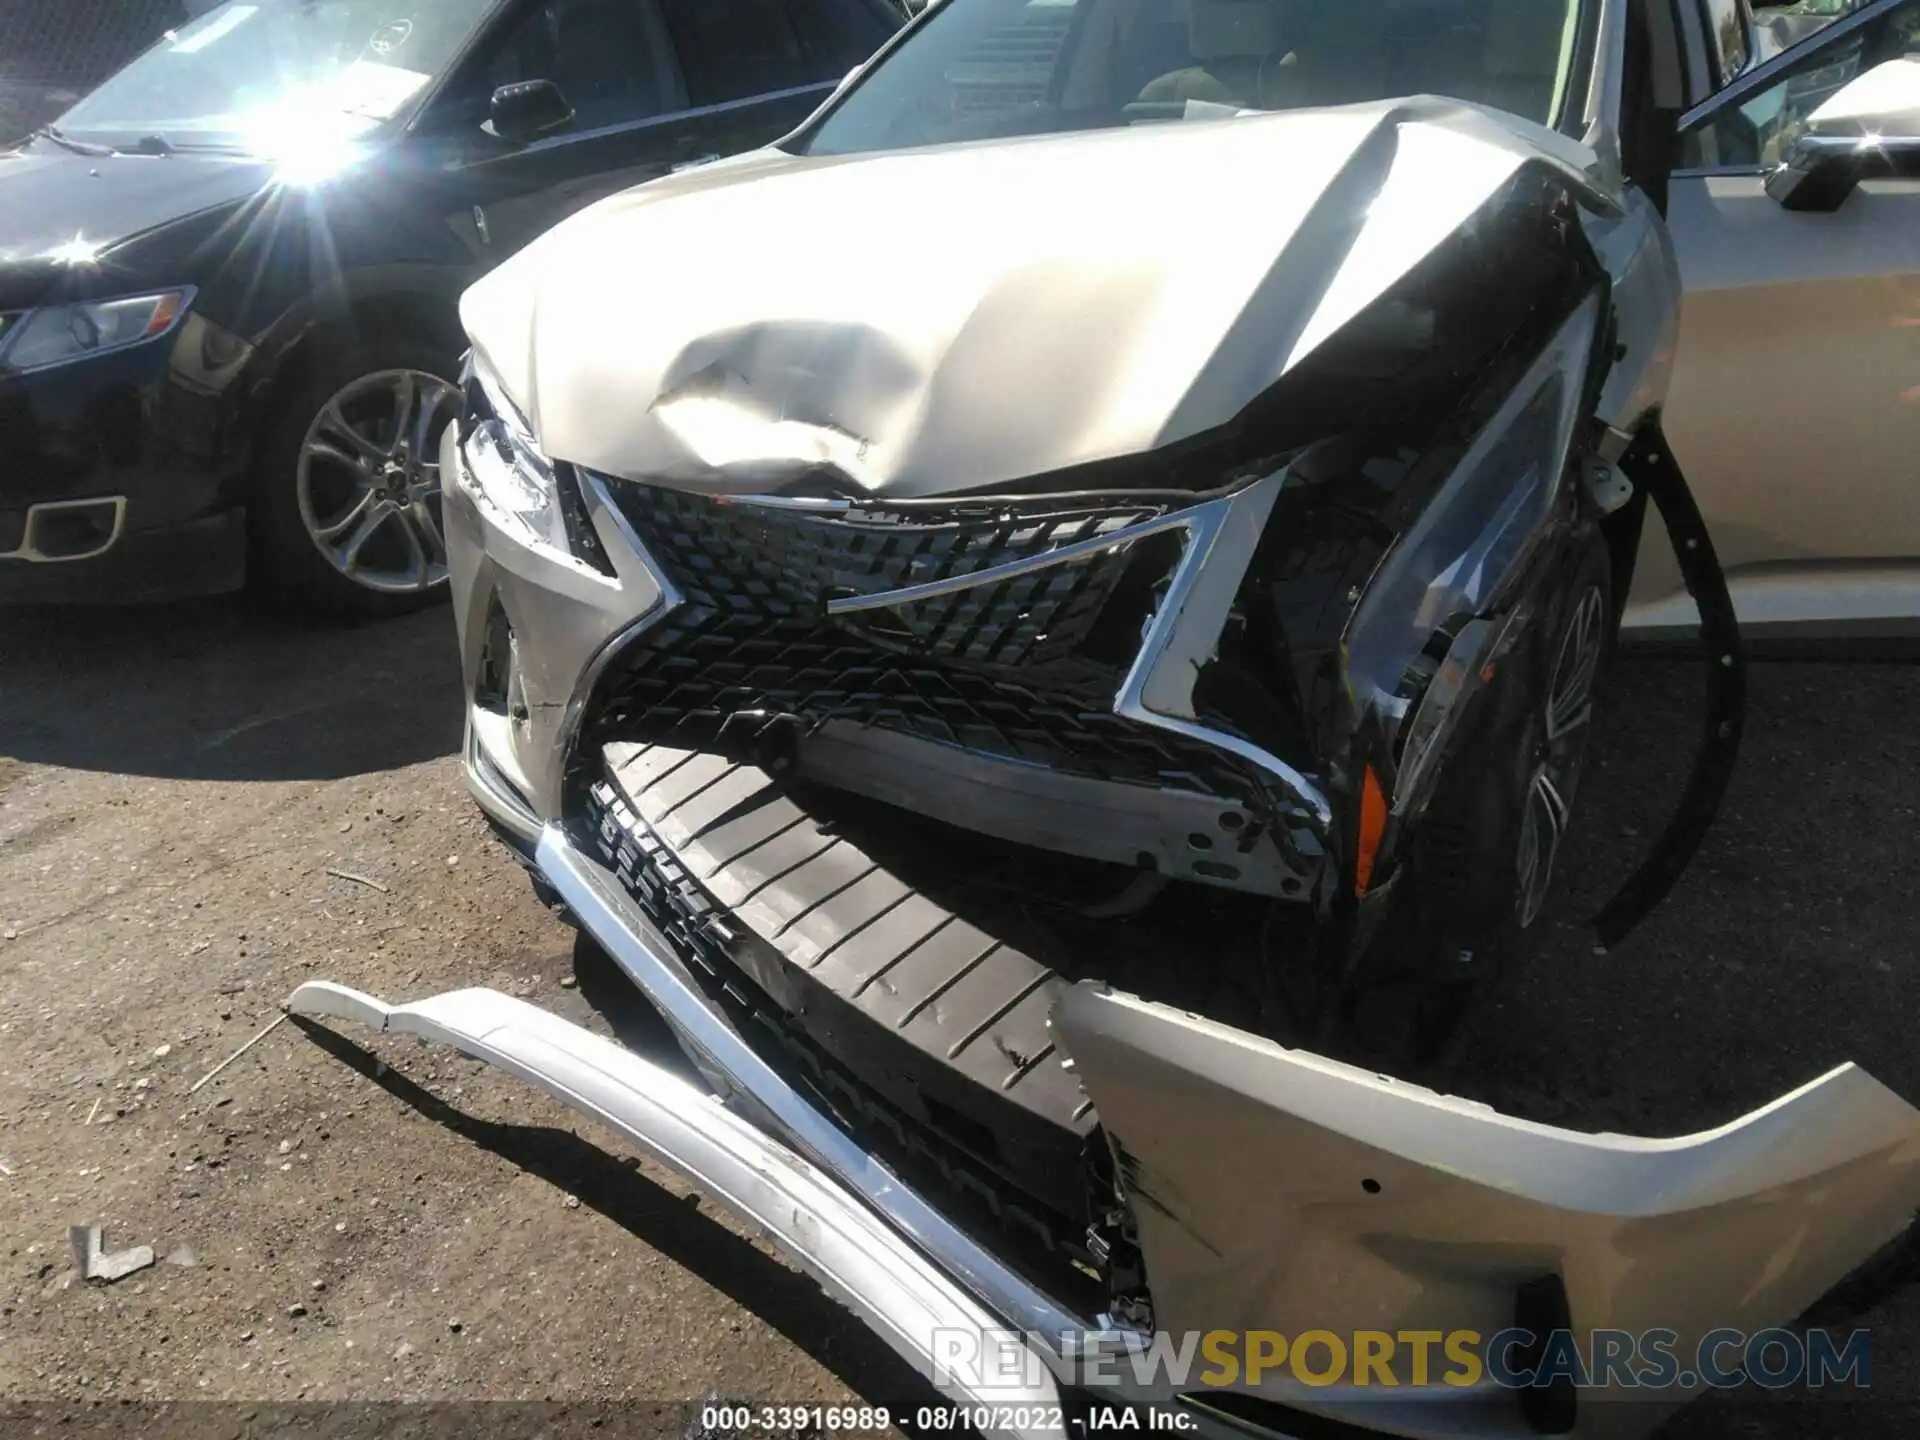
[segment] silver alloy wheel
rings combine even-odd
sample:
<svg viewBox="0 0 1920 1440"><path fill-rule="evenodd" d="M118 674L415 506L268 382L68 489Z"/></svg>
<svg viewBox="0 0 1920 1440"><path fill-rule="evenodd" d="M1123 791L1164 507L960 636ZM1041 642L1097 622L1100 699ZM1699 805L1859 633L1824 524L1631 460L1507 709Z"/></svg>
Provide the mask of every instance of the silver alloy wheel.
<svg viewBox="0 0 1920 1440"><path fill-rule="evenodd" d="M1600 587L1594 585L1581 597L1570 616L1553 665L1545 703L1544 732L1526 794L1517 854L1518 882L1517 920L1523 928L1531 925L1546 906L1556 860L1571 820L1571 802L1578 779L1591 717L1594 685L1606 640L1606 602Z"/></svg>
<svg viewBox="0 0 1920 1440"><path fill-rule="evenodd" d="M446 550L441 528L438 446L442 429L458 414L458 388L435 376L417 370L397 369L364 374L334 394L311 422L301 447L296 480L298 509L310 539L337 572L366 589L389 594L419 593L446 583Z"/></svg>

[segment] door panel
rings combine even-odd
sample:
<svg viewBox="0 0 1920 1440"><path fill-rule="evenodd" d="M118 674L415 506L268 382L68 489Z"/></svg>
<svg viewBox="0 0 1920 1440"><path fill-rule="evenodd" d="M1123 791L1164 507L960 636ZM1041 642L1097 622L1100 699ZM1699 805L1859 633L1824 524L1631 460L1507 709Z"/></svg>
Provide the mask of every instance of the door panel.
<svg viewBox="0 0 1920 1440"><path fill-rule="evenodd" d="M1834 213L1790 213L1765 194L1764 173L1782 160L1817 108L1843 86L1882 62L1920 50L1920 0L1822 29L1777 59L1774 68L1708 107L1682 134L1668 217L1684 283L1680 340L1666 416L1666 429L1709 523L1744 622L1881 632L1901 616L1880 602L1861 603L1870 576L1909 578L1893 588L1909 595L1920 576L1920 182L1867 181ZM1690 610L1666 536L1653 522L1637 573L1628 624L1685 624Z"/></svg>
<svg viewBox="0 0 1920 1440"><path fill-rule="evenodd" d="M479 157L457 164L471 206L484 264L491 265L510 256L553 225L599 199L670 172L676 162L691 152L689 124L682 114L638 122L580 136L565 136L501 155Z"/></svg>
<svg viewBox="0 0 1920 1440"><path fill-rule="evenodd" d="M1720 558L1731 576L1756 566L1793 567L1873 559L1920 560L1920 183L1869 182L1834 214L1794 214L1767 198L1759 175L1679 178L1672 183L1669 221L1681 265L1684 290L1679 348L1667 410L1667 433L1711 526ZM1642 561L1634 599L1652 600L1680 589L1677 568L1662 534Z"/></svg>

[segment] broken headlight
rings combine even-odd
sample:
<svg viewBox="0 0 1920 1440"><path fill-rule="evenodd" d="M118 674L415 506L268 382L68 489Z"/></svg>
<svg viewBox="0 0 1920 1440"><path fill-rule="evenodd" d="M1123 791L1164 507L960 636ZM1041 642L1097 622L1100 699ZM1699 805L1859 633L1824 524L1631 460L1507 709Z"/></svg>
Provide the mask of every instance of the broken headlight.
<svg viewBox="0 0 1920 1440"><path fill-rule="evenodd" d="M461 432L461 469L467 490L496 520L526 542L572 557L568 526L555 465L541 451L526 420L493 374L476 354L469 359L463 382L468 410Z"/></svg>
<svg viewBox="0 0 1920 1440"><path fill-rule="evenodd" d="M1589 298L1555 336L1471 444L1435 497L1394 546L1356 611L1344 643L1347 684L1356 713L1375 709L1397 728L1423 689L1421 663L1438 636L1453 637L1469 620L1497 612L1552 512L1580 415L1600 311L1598 298Z"/></svg>

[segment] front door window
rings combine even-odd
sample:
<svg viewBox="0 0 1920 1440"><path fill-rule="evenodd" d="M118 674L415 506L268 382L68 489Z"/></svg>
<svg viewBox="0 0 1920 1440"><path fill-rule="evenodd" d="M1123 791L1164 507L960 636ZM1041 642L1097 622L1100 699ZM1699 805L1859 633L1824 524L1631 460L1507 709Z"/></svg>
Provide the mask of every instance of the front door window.
<svg viewBox="0 0 1920 1440"><path fill-rule="evenodd" d="M532 9L487 61L484 89L489 94L502 85L533 80L553 81L575 111L571 124L556 133L578 133L653 118L674 109L649 0L548 0Z"/></svg>

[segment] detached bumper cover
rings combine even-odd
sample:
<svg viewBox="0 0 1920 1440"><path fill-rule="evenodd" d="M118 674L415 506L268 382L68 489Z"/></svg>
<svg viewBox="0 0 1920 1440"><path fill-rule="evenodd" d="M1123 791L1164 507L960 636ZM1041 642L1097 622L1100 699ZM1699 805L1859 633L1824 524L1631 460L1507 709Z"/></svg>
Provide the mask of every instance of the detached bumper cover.
<svg viewBox="0 0 1920 1440"><path fill-rule="evenodd" d="M1850 1065L1724 1128L1670 1141L1582 1134L1515 1120L1484 1106L1386 1080L1094 986L1067 991L1053 1019L1117 1150L1138 1217L1162 1330L1475 1329L1486 1335L1513 1323L1514 1288L1548 1274L1565 1280L1571 1329L1667 1327L1688 1338L1719 1324L1753 1330L1789 1321L1907 1227L1920 1200L1920 1112ZM534 858L542 874L669 1022L715 1089L707 1093L611 1043L519 1001L476 989L396 1007L325 982L301 986L288 1005L295 1013L354 1021L449 1044L518 1076L627 1137L763 1231L933 1381L958 1399L1048 1409L1091 1357L1126 1351L1129 1337L1058 1306L881 1166L762 1059L707 1002L612 876L556 828L545 830ZM1338 1388L1294 1392L1287 1383L1257 1387L1260 1396L1386 1434L1523 1434L1527 1428L1511 1391L1404 1392L1391 1401ZM1046 1378L961 1366L941 1335L1002 1329L1027 1335ZM1642 1432L1680 1399L1638 1391L1601 1426L1607 1434ZM1153 1402L1172 1396L1126 1379L1103 1399Z"/></svg>
<svg viewBox="0 0 1920 1440"><path fill-rule="evenodd" d="M936 1339L942 1332L985 1330L996 1321L869 1208L820 1170L724 1107L723 1101L633 1053L519 1000L485 989L468 989L397 1007L327 981L301 985L288 1004L296 1014L350 1021L451 1046L514 1075L623 1135L655 1159L698 1185L775 1243L931 1379ZM1054 1385L989 1384L983 1374L948 1376L947 1387L959 1399L1039 1409L1060 1403Z"/></svg>
<svg viewBox="0 0 1920 1440"><path fill-rule="evenodd" d="M1792 1321L1911 1226L1920 1197L1920 1112L1849 1063L1727 1126L1671 1140L1579 1133L1511 1118L1488 1107L1392 1080L1107 990L1078 986L1064 994L1053 1022L1099 1109L1132 1195L1160 1327L1179 1334L1189 1329L1476 1332L1485 1338L1516 1324L1516 1295L1535 1281L1559 1282L1566 1294L1562 1325L1581 1338L1608 1329L1637 1337L1670 1330L1675 1355L1694 1356L1709 1332L1728 1327L1750 1334ZM1582 1399L1629 1401L1647 1424L1692 1396L1677 1379L1666 1393L1648 1386L1590 1389ZM1370 1395L1262 1386L1267 1398L1326 1407ZM1384 1420L1377 1391L1367 1409Z"/></svg>

